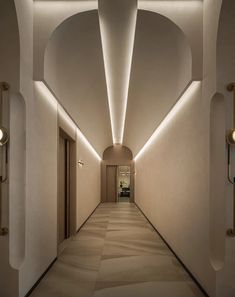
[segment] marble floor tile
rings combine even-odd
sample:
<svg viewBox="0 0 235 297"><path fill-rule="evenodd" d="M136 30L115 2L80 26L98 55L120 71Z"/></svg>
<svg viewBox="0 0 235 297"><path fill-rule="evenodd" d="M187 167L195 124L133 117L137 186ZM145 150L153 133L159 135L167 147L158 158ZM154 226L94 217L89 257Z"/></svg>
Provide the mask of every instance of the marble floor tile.
<svg viewBox="0 0 235 297"><path fill-rule="evenodd" d="M203 297L204 295L198 290L192 290L189 284L185 282L179 282L174 281L170 282L150 282L134 283L123 285L118 284L120 283L112 283L110 287L108 287L101 289L96 289L95 292L94 297L125 297L177 297ZM105 287L105 285L102 286Z"/></svg>
<svg viewBox="0 0 235 297"><path fill-rule="evenodd" d="M132 256L118 257L114 256L113 258L106 259L102 259L97 279L97 281L101 281L106 282L110 281L113 282L117 281L126 282L162 281L172 281L176 280L179 281L188 280L189 278L186 272L180 266L175 263L173 256L165 255L142 255L140 256Z"/></svg>
<svg viewBox="0 0 235 297"><path fill-rule="evenodd" d="M204 297L202 293L163 241L136 206L133 203L111 203L101 204L95 211L78 233L65 242L64 248L56 262L30 296L37 297L156 297Z"/></svg>

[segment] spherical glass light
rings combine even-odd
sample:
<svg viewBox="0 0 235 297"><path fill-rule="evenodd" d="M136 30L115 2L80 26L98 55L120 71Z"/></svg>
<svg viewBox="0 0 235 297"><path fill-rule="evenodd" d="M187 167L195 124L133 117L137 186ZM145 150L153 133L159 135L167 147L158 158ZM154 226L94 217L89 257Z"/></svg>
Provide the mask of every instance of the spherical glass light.
<svg viewBox="0 0 235 297"><path fill-rule="evenodd" d="M1 146L5 145L8 141L9 139L9 135L7 130L5 129L7 128L1 127L0 128L0 146Z"/></svg>
<svg viewBox="0 0 235 297"><path fill-rule="evenodd" d="M232 129L232 131L231 129L227 135L227 142L231 145L235 145L235 129Z"/></svg>

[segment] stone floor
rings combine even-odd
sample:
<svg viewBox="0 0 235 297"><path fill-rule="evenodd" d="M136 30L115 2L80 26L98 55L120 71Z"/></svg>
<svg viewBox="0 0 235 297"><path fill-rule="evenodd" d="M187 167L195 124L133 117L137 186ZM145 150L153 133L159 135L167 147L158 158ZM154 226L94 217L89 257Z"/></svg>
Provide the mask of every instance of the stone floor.
<svg viewBox="0 0 235 297"><path fill-rule="evenodd" d="M65 249L56 262L38 286L30 296L37 297L147 297L202 297L204 296L181 265L134 204L126 203L120 203L116 204L101 204L87 222L78 234L69 241Z"/></svg>

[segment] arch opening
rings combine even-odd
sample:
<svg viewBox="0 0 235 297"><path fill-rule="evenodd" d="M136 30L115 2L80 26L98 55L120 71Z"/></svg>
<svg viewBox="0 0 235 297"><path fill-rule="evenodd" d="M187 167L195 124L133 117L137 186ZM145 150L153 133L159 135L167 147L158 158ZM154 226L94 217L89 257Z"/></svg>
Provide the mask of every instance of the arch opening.
<svg viewBox="0 0 235 297"><path fill-rule="evenodd" d="M134 202L134 191L135 171L135 167L133 159L133 154L129 148L121 145L114 145L107 148L103 153L103 159L101 163L101 202Z"/></svg>

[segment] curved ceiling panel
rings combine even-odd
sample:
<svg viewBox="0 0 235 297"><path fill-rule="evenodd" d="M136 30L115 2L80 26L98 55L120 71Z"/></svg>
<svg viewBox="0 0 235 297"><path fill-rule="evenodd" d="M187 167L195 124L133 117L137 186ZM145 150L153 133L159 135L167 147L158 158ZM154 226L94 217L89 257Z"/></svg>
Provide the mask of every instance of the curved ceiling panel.
<svg viewBox="0 0 235 297"><path fill-rule="evenodd" d="M137 10L137 0L98 0L99 7L99 16L101 32L106 77L109 105L113 138L113 144L122 144L123 140L124 127L128 94L131 67L133 50L135 33Z"/></svg>
<svg viewBox="0 0 235 297"><path fill-rule="evenodd" d="M176 102L180 95L191 80L192 76L192 58L190 46L181 30L172 22L168 19L158 14L139 10L137 20L135 41L129 90L124 139L124 144L131 149L134 155L137 154L169 111Z"/></svg>
<svg viewBox="0 0 235 297"><path fill-rule="evenodd" d="M112 143L112 138L106 86L105 76L98 15L98 11L91 11L75 15L67 20L58 27L53 34L49 42L45 53L44 78L46 82L55 94L61 103L76 122L81 130L95 148L99 154L103 153L104 149Z"/></svg>

